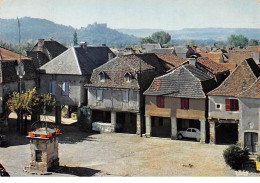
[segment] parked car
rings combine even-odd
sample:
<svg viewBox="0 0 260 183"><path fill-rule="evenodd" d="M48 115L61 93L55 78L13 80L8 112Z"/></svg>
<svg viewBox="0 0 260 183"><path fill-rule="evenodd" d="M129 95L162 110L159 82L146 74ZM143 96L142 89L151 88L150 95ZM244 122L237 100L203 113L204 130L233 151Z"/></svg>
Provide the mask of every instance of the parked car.
<svg viewBox="0 0 260 183"><path fill-rule="evenodd" d="M183 131L179 131L177 135L178 139L187 138L193 138L197 140L198 141L200 141L200 130L199 130L195 128L189 128Z"/></svg>

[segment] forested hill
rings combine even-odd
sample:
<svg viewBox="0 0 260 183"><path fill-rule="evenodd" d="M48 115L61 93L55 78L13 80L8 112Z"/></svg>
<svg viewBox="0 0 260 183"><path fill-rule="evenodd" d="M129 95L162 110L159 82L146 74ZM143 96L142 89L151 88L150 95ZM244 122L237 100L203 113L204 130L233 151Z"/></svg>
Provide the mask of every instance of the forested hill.
<svg viewBox="0 0 260 183"><path fill-rule="evenodd" d="M36 18L25 17L20 19L21 35L21 41L22 43L26 42L32 38L36 42L39 38L43 38L48 40L51 38L65 44L69 45L73 43L73 35L75 28L68 26L57 24L49 20ZM93 23L95 24L88 25L78 30L77 31L78 37L78 41L85 41L91 44L106 44L110 46L119 47L123 47L127 45L135 44L139 44L139 39L134 36L130 36L126 34L121 33L116 30L108 28L105 24L101 24ZM14 44L18 44L18 28L16 19L0 19L0 40Z"/></svg>
<svg viewBox="0 0 260 183"><path fill-rule="evenodd" d="M232 34L237 34L237 35L241 34L249 38L250 39L255 39L260 40L260 29L250 28L195 28L191 29L185 28L187 29L175 30L163 30L169 33L171 35L172 39L176 39L195 40L209 40L224 41ZM150 36L153 32L160 31L162 31L158 29L116 29L120 32L138 37L145 37Z"/></svg>

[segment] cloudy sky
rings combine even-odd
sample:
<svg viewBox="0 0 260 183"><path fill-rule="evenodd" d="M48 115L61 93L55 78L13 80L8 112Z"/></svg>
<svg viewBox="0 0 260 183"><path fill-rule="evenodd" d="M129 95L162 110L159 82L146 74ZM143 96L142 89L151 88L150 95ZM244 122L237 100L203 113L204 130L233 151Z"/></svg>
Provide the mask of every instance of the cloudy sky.
<svg viewBox="0 0 260 183"><path fill-rule="evenodd" d="M60 24L69 25L77 28L84 27L95 22L102 23L107 23L110 28L156 28L168 30L173 30L185 28L223 27L234 28L260 28L260 0L0 0L0 18L12 18L28 16L38 18L42 18L50 20Z"/></svg>

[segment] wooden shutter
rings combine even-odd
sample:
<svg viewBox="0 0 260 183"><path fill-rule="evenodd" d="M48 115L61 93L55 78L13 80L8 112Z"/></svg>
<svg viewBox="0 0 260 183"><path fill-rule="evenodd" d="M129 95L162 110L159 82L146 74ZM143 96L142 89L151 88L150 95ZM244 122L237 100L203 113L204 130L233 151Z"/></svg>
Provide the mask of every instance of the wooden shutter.
<svg viewBox="0 0 260 183"><path fill-rule="evenodd" d="M181 109L185 109L185 103L184 98L181 98Z"/></svg>
<svg viewBox="0 0 260 183"><path fill-rule="evenodd" d="M185 109L189 109L189 99L187 98L185 98Z"/></svg>
<svg viewBox="0 0 260 183"><path fill-rule="evenodd" d="M165 97L161 96L161 108L164 108L164 98Z"/></svg>
<svg viewBox="0 0 260 183"><path fill-rule="evenodd" d="M226 99L225 101L226 105L226 111L230 111L231 110L230 99Z"/></svg>

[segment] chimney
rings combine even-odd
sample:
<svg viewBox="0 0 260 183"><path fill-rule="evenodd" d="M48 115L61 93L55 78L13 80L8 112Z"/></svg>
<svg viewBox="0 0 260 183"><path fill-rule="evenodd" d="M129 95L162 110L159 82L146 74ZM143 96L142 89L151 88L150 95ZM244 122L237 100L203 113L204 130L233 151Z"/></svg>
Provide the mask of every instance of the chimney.
<svg viewBox="0 0 260 183"><path fill-rule="evenodd" d="M196 67L196 64L197 58L189 58L189 64L194 65L192 66Z"/></svg>
<svg viewBox="0 0 260 183"><path fill-rule="evenodd" d="M84 49L88 48L87 47L87 42L81 42L79 43L80 47L82 47Z"/></svg>
<svg viewBox="0 0 260 183"><path fill-rule="evenodd" d="M106 47L105 46L107 45L103 43L102 46Z"/></svg>
<svg viewBox="0 0 260 183"><path fill-rule="evenodd" d="M45 39L38 39L38 51L39 51L43 52L44 40Z"/></svg>
<svg viewBox="0 0 260 183"><path fill-rule="evenodd" d="M108 53L108 60L114 59L113 58L113 54L112 53Z"/></svg>
<svg viewBox="0 0 260 183"><path fill-rule="evenodd" d="M260 64L259 62L260 56L259 57L259 52L253 52L253 58L256 64Z"/></svg>

